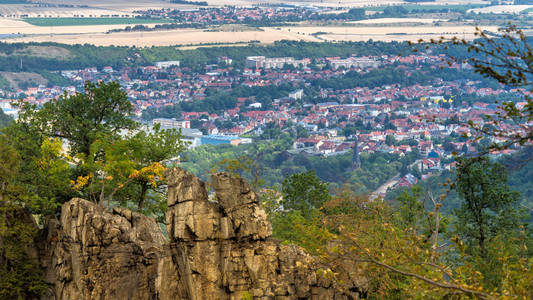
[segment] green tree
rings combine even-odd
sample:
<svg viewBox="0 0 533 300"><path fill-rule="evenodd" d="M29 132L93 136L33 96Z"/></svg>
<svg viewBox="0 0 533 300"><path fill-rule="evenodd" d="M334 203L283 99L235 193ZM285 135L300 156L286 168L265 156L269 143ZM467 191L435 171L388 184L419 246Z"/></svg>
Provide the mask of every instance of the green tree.
<svg viewBox="0 0 533 300"><path fill-rule="evenodd" d="M130 130L135 128L135 122L129 118L134 109L125 92L121 90L119 82L101 82L96 84L86 81L83 92L72 95L65 94L44 104L42 109L34 112L38 119L47 123L41 123L41 127L47 130L47 134L53 137L63 138L69 141L72 154L81 153L89 156L91 144L97 139L99 134L107 134L114 138L118 137L121 130ZM33 109L28 106L22 106L23 109Z"/></svg>
<svg viewBox="0 0 533 300"><path fill-rule="evenodd" d="M165 207L161 204L165 201L164 192L160 187L165 183L162 173L166 168L162 165L166 160L176 157L183 151L184 145L181 139L183 135L174 129L168 130L162 130L156 125L150 133L142 130L132 136L117 140L113 140L107 136L103 136L95 141L91 146L91 152L80 167L84 169L88 175L78 177L73 184L77 190L82 192L85 197L103 205L107 202L115 201L124 206L135 206L130 208L147 213L155 213L160 216Z"/></svg>
<svg viewBox="0 0 533 300"><path fill-rule="evenodd" d="M69 179L73 169L69 167L62 150L62 142L56 138L51 138L43 133L44 131L40 124L47 124L44 119L39 119L41 115L35 115L34 122L30 122L33 111L22 111L17 120L11 123L8 127L2 128L2 133L11 138L3 140L6 144L15 149L21 158L18 167L19 172L17 178L17 184L21 185L29 192L34 195L32 202L27 208L34 214L45 215L56 212L59 205L71 199L75 194L70 188Z"/></svg>
<svg viewBox="0 0 533 300"><path fill-rule="evenodd" d="M386 141L385 141L388 146L393 146L397 144L397 141L393 134L388 134L386 137Z"/></svg>
<svg viewBox="0 0 533 300"><path fill-rule="evenodd" d="M282 191L283 200L281 200L281 205L285 211L299 211L305 219L311 219L314 214L321 208L323 204L331 198L328 187L328 184L318 178L314 170L311 170L303 173L296 173L289 176L286 176L282 184Z"/></svg>
<svg viewBox="0 0 533 300"><path fill-rule="evenodd" d="M32 196L24 187L18 184L16 179L19 174L20 157L16 150L7 143L6 135L0 135L0 299L15 299L36 298L46 290L46 286L36 258L31 256L30 246L36 237L38 229L30 215L21 207L30 203Z"/></svg>
<svg viewBox="0 0 533 300"><path fill-rule="evenodd" d="M485 258L487 245L494 236L500 234L515 234L520 225L518 202L521 195L515 191L511 191L507 183L507 175L503 166L496 162L490 162L486 157L475 160L462 160L458 170L457 191L459 196L463 201L459 209L454 212L457 218L457 233L470 245L476 248L481 256Z"/></svg>
<svg viewBox="0 0 533 300"><path fill-rule="evenodd" d="M12 118L4 113L2 109L0 109L0 128L4 127L8 125L9 125L9 123L13 121L13 118Z"/></svg>
<svg viewBox="0 0 533 300"><path fill-rule="evenodd" d="M486 157L475 159L463 159L458 169L457 190L459 196L463 201L458 209L453 212L457 219L455 225L455 232L466 245L464 250L467 255L464 259L483 275L483 282L486 288L502 291L504 286L506 266L502 259L507 256L509 261L516 261L521 257L531 257L522 245L530 244L532 239L530 230L527 224L522 223L524 215L519 208L520 193L511 190L507 184L507 174L503 166L498 163L489 161Z"/></svg>
<svg viewBox="0 0 533 300"><path fill-rule="evenodd" d="M156 163L164 164L167 160L175 158L184 151L185 145L183 142L183 135L175 129L161 129L159 125L155 125L153 130L149 132L142 130L130 138L129 146L133 153L132 159L136 164L136 168L141 170ZM159 192L160 196L159 186L165 183L163 176L155 178L144 176L138 176L133 183L141 190L136 197L137 201L137 209L141 210L146 206L147 197L151 193L155 196L154 192ZM151 204L162 202L156 200L158 197L152 199ZM166 197L163 197L162 201L166 203Z"/></svg>

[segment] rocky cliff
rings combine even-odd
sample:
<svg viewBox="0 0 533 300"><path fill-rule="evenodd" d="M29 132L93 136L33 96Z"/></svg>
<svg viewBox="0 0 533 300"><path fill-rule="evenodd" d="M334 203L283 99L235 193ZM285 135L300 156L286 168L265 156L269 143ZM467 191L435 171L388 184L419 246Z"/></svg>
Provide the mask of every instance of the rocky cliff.
<svg viewBox="0 0 533 300"><path fill-rule="evenodd" d="M330 268L330 266L321 266L319 261L295 245L282 245L271 237L271 226L255 195L246 181L221 173L213 176L214 199L209 199L205 184L195 176L180 168L173 168L164 173L168 182L168 208L166 214L167 229L170 241L166 241L155 221L141 214L122 208L116 208L110 212L89 201L74 199L62 206L61 220L47 218L40 249L42 263L47 275L46 279L50 287L44 298L51 299L239 299L252 296L259 299L357 299L358 295L346 287L355 286L356 278L345 275L342 287L337 282L317 274L318 268Z"/></svg>

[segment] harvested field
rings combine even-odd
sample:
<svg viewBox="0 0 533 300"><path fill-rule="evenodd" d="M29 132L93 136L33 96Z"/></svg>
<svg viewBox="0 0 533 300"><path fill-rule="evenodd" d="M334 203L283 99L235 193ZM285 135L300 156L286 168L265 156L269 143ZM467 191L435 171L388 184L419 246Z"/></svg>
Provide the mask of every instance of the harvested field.
<svg viewBox="0 0 533 300"><path fill-rule="evenodd" d="M54 26L59 19L44 19L47 23L41 27L28 24L19 19L7 18L0 19L0 40L11 42L54 42L70 44L83 44L127 46L135 45L140 47L177 45L190 46L219 44L246 43L253 41L264 43L271 43L282 39L312 41L337 41L348 40L355 41L372 39L388 41L397 40L415 40L421 38L437 38L443 35L473 38L473 27L465 26L384 26L398 22L422 22L428 24L438 20L402 19L391 18L362 21L360 27L308 27L302 26L284 27L279 30L275 28L261 28L227 27L214 30L226 32L209 32L209 30L187 29L179 29L166 31L134 32L120 32L106 33L112 29L122 29L129 25L116 24L81 26ZM43 10L54 11L61 16L87 14L98 15L98 13L125 16L137 9L162 8L178 8L176 4L161 0L142 0L138 1L122 0L111 1L97 0L84 0L76 1L76 5L86 5L90 7L54 7L53 5L69 5L73 2L66 0L49 0L52 6L24 5L0 5L0 13L10 7L29 10ZM287 2L279 0L273 0L269 3L285 3L310 4L326 6L375 7L401 3L395 0L372 1L368 0L325 0L321 2L317 0ZM207 0L210 4L221 5L227 4L236 5L249 5L256 2L249 0ZM465 4L462 0L444 1L438 0L432 4ZM21 34L26 36L1 38L10 34ZM473 4L481 3L480 0L468 1ZM84 18L90 22L99 18ZM192 7L187 4L180 7ZM43 12L31 12L35 14Z"/></svg>
<svg viewBox="0 0 533 300"><path fill-rule="evenodd" d="M17 33L31 35L48 35L52 37L63 34L79 34L81 35L89 33L104 33L111 29L122 29L130 25L102 25L80 26L65 26L49 27L35 26L22 21L21 20L5 19L0 18L0 34L13 34ZM155 25L146 25L149 26L156 26ZM50 41L54 41L52 38Z"/></svg>
<svg viewBox="0 0 533 300"><path fill-rule="evenodd" d="M456 36L467 39L473 39L477 37L474 35L475 27L471 26L438 26L396 27L392 26L390 27L295 27L283 27L281 31L295 31L300 34L305 35L320 33L316 36L325 41L365 41L370 39L384 41L415 41L421 38L427 40L431 38L448 37ZM496 26L487 26L481 28L485 30L494 31L498 30Z"/></svg>
<svg viewBox="0 0 533 300"><path fill-rule="evenodd" d="M402 5L406 10L410 12L413 10L430 10L451 9L449 10L456 9L462 9L466 10L475 8L487 4L466 4L468 5L462 4L420 4L412 5L410 4L406 5ZM375 6L366 8L367 10L372 11L382 11L388 6Z"/></svg>
<svg viewBox="0 0 533 300"><path fill-rule="evenodd" d="M490 13L511 14L517 14L525 10L533 8L533 5L499 5L497 6L492 6L481 8L473 9L468 11L470 11L476 13Z"/></svg>
<svg viewBox="0 0 533 300"><path fill-rule="evenodd" d="M349 22L346 23L361 24L380 24L401 23L431 23L447 21L448 20L442 19L431 19L409 18L379 18L377 19L372 19Z"/></svg>
<svg viewBox="0 0 533 300"><path fill-rule="evenodd" d="M57 33L54 27L54 35L44 34L16 38L4 39L9 42L55 42L69 44L82 44L87 43L102 46L112 45L119 46L133 46L144 47L153 46L213 44L240 43L255 41L263 43L270 43L281 40L326 41L365 41L371 39L385 41L415 41L421 38L425 39L456 36L468 39L473 39L475 30L474 26L428 26L352 27L282 27L278 30L274 28L264 28L240 32L233 31L221 33L194 29L182 29L166 31L105 33L96 31L100 26L80 26L78 33L74 31L66 32L70 27L57 27L57 29L64 29L65 33ZM491 31L497 31L497 26L488 26L482 28ZM92 27L92 32L82 31L83 28L87 31L87 27Z"/></svg>
<svg viewBox="0 0 533 300"><path fill-rule="evenodd" d="M35 26L47 27L66 26L82 26L105 25L122 25L126 24L130 25L139 24L156 24L167 23L171 20L154 20L150 19L130 18L24 18L23 20L28 23Z"/></svg>
<svg viewBox="0 0 533 300"><path fill-rule="evenodd" d="M188 9L198 7L194 5L191 5L172 3L168 0L164 1L165 0L115 0L111 1L105 0L76 0L75 4L79 6L87 6L91 8L119 12L127 12L131 13L136 10L157 9L165 8L178 9ZM42 2L58 5L71 5L74 3L70 0L47 0ZM38 2L42 0L35 0L32 2Z"/></svg>
<svg viewBox="0 0 533 300"><path fill-rule="evenodd" d="M206 32L202 30L194 29L186 29L166 31L138 32L121 32L108 34L102 33L70 34L38 35L19 38L6 39L7 42L46 42L51 41L68 44L83 44L87 43L102 46L112 45L119 46L129 46L148 47L153 45L158 46L183 45L233 43L257 41L264 43L271 43L283 39L294 40L321 41L313 36L305 36L285 31L268 28L264 28L259 31L231 32L225 32L222 36L220 32Z"/></svg>

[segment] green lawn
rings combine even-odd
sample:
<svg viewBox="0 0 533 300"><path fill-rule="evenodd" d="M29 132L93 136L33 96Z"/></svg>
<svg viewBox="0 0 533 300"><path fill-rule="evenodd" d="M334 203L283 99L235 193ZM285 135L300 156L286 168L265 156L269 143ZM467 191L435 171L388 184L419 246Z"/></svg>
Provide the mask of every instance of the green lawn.
<svg viewBox="0 0 533 300"><path fill-rule="evenodd" d="M479 5L402 5L402 8L403 7L409 11L409 12L413 10L428 10L437 9L437 10L446 8L447 9L462 9L466 10L474 8L483 7L487 5L483 5L481 4ZM381 6L377 7L366 7L365 10L372 11L382 11L388 6Z"/></svg>
<svg viewBox="0 0 533 300"><path fill-rule="evenodd" d="M171 20L157 20L151 19L129 18L103 18L95 17L93 18L24 18L24 21L30 24L37 26L49 27L56 26L76 26L99 25L112 25L133 24L131 25L140 24L168 23Z"/></svg>

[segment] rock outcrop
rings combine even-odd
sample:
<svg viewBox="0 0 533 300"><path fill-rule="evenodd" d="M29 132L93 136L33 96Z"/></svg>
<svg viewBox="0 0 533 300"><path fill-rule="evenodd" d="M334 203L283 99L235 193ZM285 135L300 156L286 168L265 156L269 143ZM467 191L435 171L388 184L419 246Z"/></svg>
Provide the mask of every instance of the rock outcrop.
<svg viewBox="0 0 533 300"><path fill-rule="evenodd" d="M212 179L216 197L213 201L209 200L204 184L195 176L182 169L177 168L166 171L169 188L168 208L166 216L168 233L172 242L170 246L172 257L180 279L179 299L241 299L243 295L250 295L257 299L354 299L358 296L338 286L336 282L318 275L319 262L295 245L282 245L277 241L269 238L272 232L266 214L259 204L257 197L245 180L222 173L214 175Z"/></svg>
<svg viewBox="0 0 533 300"><path fill-rule="evenodd" d="M173 168L165 173L168 183L168 208L166 213L167 231L171 242L167 242L154 220L143 215L123 208L116 208L110 212L91 202L76 198L63 205L61 219L47 218L41 250L41 262L45 268L50 289L43 298L50 299L241 299L246 296L252 296L256 299L358 299L357 294L350 291L346 286L355 286L355 279L346 276L342 287L335 281L319 275L318 268L329 269L297 246L281 244L270 237L272 231L265 212L259 204L258 199L245 180L220 173L213 176L214 199L209 198L205 184L195 176L180 168Z"/></svg>
<svg viewBox="0 0 533 300"><path fill-rule="evenodd" d="M46 279L52 286L45 298L60 299L154 299L156 292L156 279L158 272L158 265L165 241L160 229L154 220L143 215L123 208L115 208L112 213L94 203L80 199L74 199L62 206L61 219L59 223L56 219L49 218L45 228L49 228L47 235L48 259L44 262L48 265Z"/></svg>

